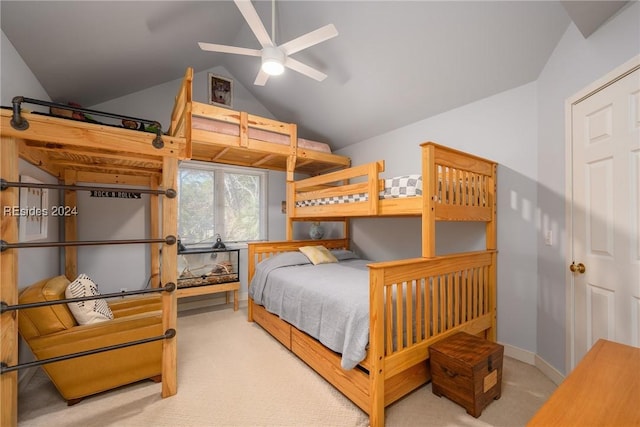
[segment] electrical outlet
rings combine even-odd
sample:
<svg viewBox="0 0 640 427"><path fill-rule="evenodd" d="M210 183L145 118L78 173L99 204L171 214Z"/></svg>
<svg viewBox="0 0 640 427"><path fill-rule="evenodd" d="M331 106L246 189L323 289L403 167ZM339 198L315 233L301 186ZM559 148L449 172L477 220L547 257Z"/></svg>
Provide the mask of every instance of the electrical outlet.
<svg viewBox="0 0 640 427"><path fill-rule="evenodd" d="M545 234L545 240L544 238L545 244L546 245L551 246L553 243L553 239L552 232L551 230L547 230Z"/></svg>

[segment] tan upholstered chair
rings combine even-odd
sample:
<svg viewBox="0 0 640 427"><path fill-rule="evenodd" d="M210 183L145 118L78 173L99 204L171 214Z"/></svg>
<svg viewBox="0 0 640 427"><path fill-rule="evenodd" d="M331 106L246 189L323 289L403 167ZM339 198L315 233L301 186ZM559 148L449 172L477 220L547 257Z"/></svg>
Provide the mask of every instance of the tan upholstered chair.
<svg viewBox="0 0 640 427"><path fill-rule="evenodd" d="M61 304L18 310L19 332L38 360L156 336L163 335L160 296L125 298L114 302L108 301L115 319L94 324L78 325L66 304ZM71 405L90 395L144 379L152 379L157 382L161 380L162 340L47 364L42 366L64 399ZM69 280L63 275L38 282L22 290L19 296L19 304L63 299Z"/></svg>

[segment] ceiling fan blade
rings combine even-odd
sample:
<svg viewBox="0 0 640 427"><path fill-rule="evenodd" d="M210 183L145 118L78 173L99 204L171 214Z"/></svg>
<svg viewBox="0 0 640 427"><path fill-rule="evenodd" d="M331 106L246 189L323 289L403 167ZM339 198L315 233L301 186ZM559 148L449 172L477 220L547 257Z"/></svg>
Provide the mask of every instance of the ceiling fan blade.
<svg viewBox="0 0 640 427"><path fill-rule="evenodd" d="M289 57L287 57L284 64L287 67L302 74L312 78L318 81L323 81L327 76L327 75L309 66Z"/></svg>
<svg viewBox="0 0 640 427"><path fill-rule="evenodd" d="M269 47L274 45L260 18L250 0L234 0L236 5L245 19L258 40L262 47Z"/></svg>
<svg viewBox="0 0 640 427"><path fill-rule="evenodd" d="M231 46L222 45L202 42L198 43L202 50L216 52L227 53L231 53L244 55L255 56L261 56L261 52L260 50Z"/></svg>
<svg viewBox="0 0 640 427"><path fill-rule="evenodd" d="M294 39L279 46L284 51L286 55L290 55L312 46L330 39L338 35L338 31L332 23Z"/></svg>
<svg viewBox="0 0 640 427"><path fill-rule="evenodd" d="M260 70L254 82L254 85L263 86L265 85L269 77L269 75L261 69Z"/></svg>

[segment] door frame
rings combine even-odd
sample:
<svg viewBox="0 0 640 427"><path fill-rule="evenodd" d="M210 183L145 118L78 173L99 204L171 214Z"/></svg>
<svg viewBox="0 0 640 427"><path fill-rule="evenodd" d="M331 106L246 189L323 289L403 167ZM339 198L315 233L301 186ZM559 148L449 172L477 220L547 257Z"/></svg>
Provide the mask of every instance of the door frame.
<svg viewBox="0 0 640 427"><path fill-rule="evenodd" d="M574 341L575 327L575 313L574 298L575 290L574 275L570 272L568 267L573 260L573 245L574 233L572 220L573 216L573 126L572 119L573 107L587 98L630 74L640 67L640 56L639 54L585 87L565 101L565 169L566 173L565 180L565 221L567 232L567 241L565 259L565 271L566 311L565 370L568 375L574 368L573 362L575 355Z"/></svg>

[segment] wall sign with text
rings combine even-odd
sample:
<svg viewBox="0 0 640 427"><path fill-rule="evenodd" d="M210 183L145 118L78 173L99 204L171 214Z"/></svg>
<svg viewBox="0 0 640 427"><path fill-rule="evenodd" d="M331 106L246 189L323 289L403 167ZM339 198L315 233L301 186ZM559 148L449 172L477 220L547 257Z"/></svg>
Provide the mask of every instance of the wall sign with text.
<svg viewBox="0 0 640 427"><path fill-rule="evenodd" d="M99 197L118 198L137 199L141 199L141 193L137 192L121 191L109 191L95 190L91 190L90 197Z"/></svg>

